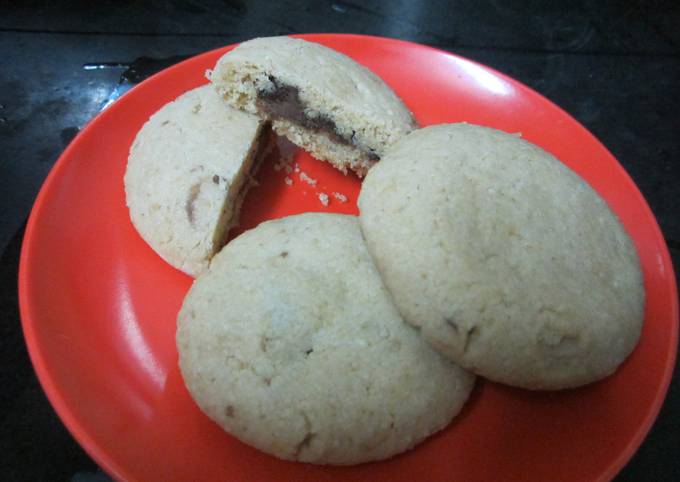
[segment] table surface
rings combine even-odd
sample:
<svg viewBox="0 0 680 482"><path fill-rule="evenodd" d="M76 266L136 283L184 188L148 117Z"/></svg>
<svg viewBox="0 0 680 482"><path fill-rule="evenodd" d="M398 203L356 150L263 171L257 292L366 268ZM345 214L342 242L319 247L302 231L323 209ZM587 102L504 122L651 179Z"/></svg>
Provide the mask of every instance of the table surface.
<svg viewBox="0 0 680 482"><path fill-rule="evenodd" d="M655 0L593 2L519 1L309 1L224 0L210 1L177 0L166 2L0 2L0 191L3 213L0 222L0 387L0 474L4 480L41 480L104 481L108 479L70 436L45 398L28 359L21 330L17 302L17 266L25 222L34 199L48 171L75 134L106 105L143 78L182 59L207 50L259 36L317 32L359 33L404 39L434 46L486 64L523 82L565 109L599 138L635 180L660 223L677 270L680 253L680 219L677 187L680 177L680 2ZM680 480L680 374L676 371L665 404L647 439L616 480Z"/></svg>

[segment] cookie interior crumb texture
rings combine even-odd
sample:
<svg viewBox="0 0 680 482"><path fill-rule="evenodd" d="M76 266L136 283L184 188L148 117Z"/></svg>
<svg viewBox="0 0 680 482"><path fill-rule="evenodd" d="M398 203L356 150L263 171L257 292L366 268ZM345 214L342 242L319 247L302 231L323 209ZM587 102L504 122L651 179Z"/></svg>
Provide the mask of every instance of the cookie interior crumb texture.
<svg viewBox="0 0 680 482"><path fill-rule="evenodd" d="M473 386L474 377L432 350L411 326L403 322L389 297L363 243L356 217L334 214L310 213L266 222L231 241L213 260L207 272L192 285L179 314L177 337L180 368L187 387L200 408L221 427L243 441L277 457L320 464L352 464L383 459L410 448L447 425L462 407Z"/></svg>
<svg viewBox="0 0 680 482"><path fill-rule="evenodd" d="M149 119L140 130L131 148L124 180L127 204L132 222L144 240L168 263L192 276L196 276L205 269L214 253L222 247L229 229L237 223L240 206L248 189L253 185L253 174L266 154L271 141L270 127L255 116L231 108L225 104L209 84L190 91L164 106Z"/></svg>
<svg viewBox="0 0 680 482"><path fill-rule="evenodd" d="M403 317L421 330L422 335L443 354L472 371L493 380L532 389L558 389L582 385L612 374L639 340L644 308L642 276L635 246L612 211L589 185L553 156L517 136L481 126L454 124L434 126L415 131L394 146L366 176L358 202L362 229L370 251Z"/></svg>
<svg viewBox="0 0 680 482"><path fill-rule="evenodd" d="M378 160L387 147L415 128L415 122L409 110L385 82L369 70L343 54L318 44L288 37L267 37L244 42L221 58L209 76L219 92L230 105L271 120L274 130L320 159L328 161L342 171L352 170L361 176Z"/></svg>

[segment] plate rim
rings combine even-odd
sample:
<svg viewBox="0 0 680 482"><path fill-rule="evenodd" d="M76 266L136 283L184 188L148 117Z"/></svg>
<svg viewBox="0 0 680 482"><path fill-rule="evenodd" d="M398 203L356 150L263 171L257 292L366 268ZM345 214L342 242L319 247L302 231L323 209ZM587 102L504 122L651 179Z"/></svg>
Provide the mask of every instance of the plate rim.
<svg viewBox="0 0 680 482"><path fill-rule="evenodd" d="M75 411L66 401L45 360L40 343L36 339L36 323L32 311L29 293L31 260L36 241L34 235L48 192L55 188L61 173L66 167L82 136L88 136L104 118L115 114L124 99L143 85L156 82L170 71L194 63L199 63L206 57L230 50L243 42L236 42L194 55L154 74L133 87L88 121L59 156L43 182L32 206L23 236L19 261L18 286L19 310L24 339L31 362L42 389L60 420L74 439L105 472L120 480L134 480L124 467L107 455L107 451L77 419ZM654 235L661 240L661 255L664 265L669 267L669 293L671 301L671 322L669 362L664 368L660 384L654 396L651 408L625 447L600 476L598 480L612 480L631 459L649 433L658 416L667 394L675 367L678 345L679 312L677 283L673 264L666 241L657 219L643 195L624 167L602 142L573 116L549 99L520 81L484 64L452 52L411 41L379 36L348 33L306 33L289 36L312 41L330 39L347 38L399 44L429 51L475 65L508 82L522 92L540 103L547 103L577 127L581 134L590 138L615 161L615 168L620 170L630 190L653 221L650 227Z"/></svg>

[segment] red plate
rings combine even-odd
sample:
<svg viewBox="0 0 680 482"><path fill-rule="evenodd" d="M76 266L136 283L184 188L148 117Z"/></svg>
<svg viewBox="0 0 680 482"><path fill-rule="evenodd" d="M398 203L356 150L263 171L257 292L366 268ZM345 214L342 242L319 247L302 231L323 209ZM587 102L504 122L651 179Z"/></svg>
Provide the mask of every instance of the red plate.
<svg viewBox="0 0 680 482"><path fill-rule="evenodd" d="M192 280L164 263L139 237L129 220L124 198L123 177L128 150L138 129L154 111L183 92L206 82L203 74L229 47L205 53L161 72L130 91L90 123L62 154L41 190L28 223L21 258L19 289L23 328L35 370L54 408L77 440L104 469L117 478L133 480L289 480L293 481L354 480L599 480L612 478L635 452L656 417L670 381L677 346L678 316L676 285L671 262L656 220L635 185L609 152L575 120L537 93L498 72L451 54L407 42L354 35L310 35L304 37L344 52L372 69L397 91L422 124L467 121L518 133L551 152L586 179L608 201L634 239L642 261L647 299L645 322L639 346L613 377L580 389L538 394L480 380L462 414L446 429L413 450L388 461L344 468L329 468L281 461L251 448L222 432L192 402L179 375L174 339L176 314ZM284 172L274 170L272 158L262 168L259 187L249 193L243 215L245 227L253 227L262 220L310 210L355 213L360 182L298 152L297 159L303 170L320 181L315 188L295 179L291 188L283 182ZM318 201L318 192L346 194L350 201L343 204L332 197L327 209Z"/></svg>

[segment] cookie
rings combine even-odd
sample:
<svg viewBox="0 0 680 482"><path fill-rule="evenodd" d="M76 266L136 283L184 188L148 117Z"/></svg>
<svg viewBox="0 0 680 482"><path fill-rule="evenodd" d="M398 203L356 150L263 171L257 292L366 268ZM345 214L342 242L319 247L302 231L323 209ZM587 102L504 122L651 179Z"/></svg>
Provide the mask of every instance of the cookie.
<svg viewBox="0 0 680 482"><path fill-rule="evenodd" d="M364 245L356 217L334 214L308 213L264 223L232 240L213 260L208 270L193 283L178 316L177 342L180 368L187 388L200 408L226 431L254 447L281 458L320 464L353 464L386 458L408 449L443 427L458 413L472 389L474 378L430 348L410 325L403 322L384 287Z"/></svg>
<svg viewBox="0 0 680 482"><path fill-rule="evenodd" d="M361 227L370 253L403 318L421 330L422 336L439 351L463 367L492 380L531 389L558 389L587 384L613 373L638 342L643 320L644 292L636 249L615 215L593 189L552 155L524 140L498 130L466 124L434 125L414 132L395 145L367 175L358 201Z"/></svg>
<svg viewBox="0 0 680 482"><path fill-rule="evenodd" d="M269 139L268 128L255 116L228 107L209 84L185 93L164 106L147 121L138 133L130 151L124 180L127 204L132 222L144 240L167 262L194 277L206 268L212 255L223 245L228 231L237 221L240 204L251 184L249 176L264 155Z"/></svg>
<svg viewBox="0 0 680 482"><path fill-rule="evenodd" d="M251 40L243 43L220 58L212 72L208 76L219 92L230 105L272 121L274 130L308 151L317 158L328 161L344 172L349 168L361 176L382 156L386 148L416 127L411 113L393 91L376 75L347 56L319 44L288 37L269 37Z"/></svg>

